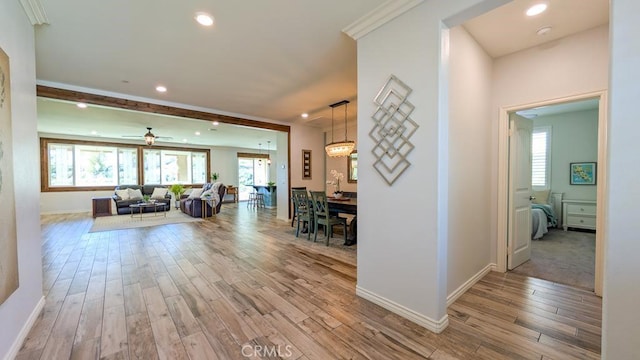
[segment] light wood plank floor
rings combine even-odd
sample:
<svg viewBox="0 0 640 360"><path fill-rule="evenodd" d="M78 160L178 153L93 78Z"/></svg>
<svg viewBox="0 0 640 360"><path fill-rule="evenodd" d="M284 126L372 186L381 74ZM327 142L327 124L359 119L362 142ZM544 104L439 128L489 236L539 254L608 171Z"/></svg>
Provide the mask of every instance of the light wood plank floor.
<svg viewBox="0 0 640 360"><path fill-rule="evenodd" d="M93 221L87 214L43 216L42 225L45 307L22 347L17 359L236 359L259 358L316 359L599 359L601 328L601 300L589 292L515 274L490 273L449 308L450 325L442 334L436 335L355 295L356 273L356 250L341 246L339 237L327 248L321 240L315 244L302 237L296 239L288 222L276 221L271 210L250 211L242 204L224 204L220 215L204 222L166 225L154 227L95 233L87 233Z"/></svg>

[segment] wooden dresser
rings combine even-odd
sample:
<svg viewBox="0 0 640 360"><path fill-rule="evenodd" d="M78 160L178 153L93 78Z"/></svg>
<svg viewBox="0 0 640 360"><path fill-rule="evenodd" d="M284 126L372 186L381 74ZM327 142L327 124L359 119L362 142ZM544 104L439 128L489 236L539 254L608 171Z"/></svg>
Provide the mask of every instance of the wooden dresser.
<svg viewBox="0 0 640 360"><path fill-rule="evenodd" d="M597 209L596 201L590 200L575 200L565 199L561 201L563 205L562 216L562 226L565 231L569 228L575 228L596 230L596 207Z"/></svg>

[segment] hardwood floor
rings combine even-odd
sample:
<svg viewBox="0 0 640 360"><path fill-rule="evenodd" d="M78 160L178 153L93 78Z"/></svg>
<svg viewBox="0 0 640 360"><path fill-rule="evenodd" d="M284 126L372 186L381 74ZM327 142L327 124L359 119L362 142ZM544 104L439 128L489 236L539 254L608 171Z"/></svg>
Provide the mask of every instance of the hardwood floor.
<svg viewBox="0 0 640 360"><path fill-rule="evenodd" d="M221 213L206 221L107 232L87 233L93 221L88 214L43 216L42 225L45 307L19 352L17 359L211 359L283 358L298 359L599 359L601 328L601 300L589 292L515 274L490 273L450 307L450 326L441 334L435 334L355 295L356 271L356 250L341 246L339 236L327 248L322 240L315 244L302 237L296 238L289 222L275 220L271 210L249 210L242 204L224 204Z"/></svg>

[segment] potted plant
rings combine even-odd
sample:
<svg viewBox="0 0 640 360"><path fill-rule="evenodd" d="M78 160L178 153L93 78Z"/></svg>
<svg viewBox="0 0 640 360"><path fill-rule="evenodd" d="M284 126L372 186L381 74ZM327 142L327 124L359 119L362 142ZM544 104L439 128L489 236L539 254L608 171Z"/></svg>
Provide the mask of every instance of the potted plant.
<svg viewBox="0 0 640 360"><path fill-rule="evenodd" d="M275 182L271 181L270 180L267 184L267 189L270 193L273 190L276 184Z"/></svg>
<svg viewBox="0 0 640 360"><path fill-rule="evenodd" d="M332 185L334 186L334 190L333 194L334 198L341 198L343 194L343 193L340 189L340 182L344 177L343 173L339 172L335 170L331 170L330 174L335 179L332 181L328 181L327 184Z"/></svg>
<svg viewBox="0 0 640 360"><path fill-rule="evenodd" d="M175 203L176 209L178 209L180 205L180 198L185 191L185 189L184 185L180 184L173 184L169 189L170 192L174 194L175 198Z"/></svg>

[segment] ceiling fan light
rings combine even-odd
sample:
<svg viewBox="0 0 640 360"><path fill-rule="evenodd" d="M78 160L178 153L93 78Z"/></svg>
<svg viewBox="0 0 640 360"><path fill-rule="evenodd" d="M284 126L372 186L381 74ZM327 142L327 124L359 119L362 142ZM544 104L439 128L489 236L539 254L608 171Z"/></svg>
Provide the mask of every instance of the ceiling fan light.
<svg viewBox="0 0 640 360"><path fill-rule="evenodd" d="M155 136L152 132L151 134L151 128L147 128L148 130L148 132L144 135L145 143L149 146L153 145L155 142Z"/></svg>

